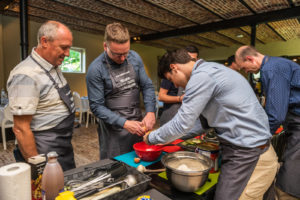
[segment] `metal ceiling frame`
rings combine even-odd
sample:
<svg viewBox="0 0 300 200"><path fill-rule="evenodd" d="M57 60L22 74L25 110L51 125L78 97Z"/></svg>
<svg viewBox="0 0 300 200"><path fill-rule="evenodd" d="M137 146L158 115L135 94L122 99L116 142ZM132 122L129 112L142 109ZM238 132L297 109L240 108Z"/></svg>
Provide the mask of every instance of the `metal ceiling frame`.
<svg viewBox="0 0 300 200"><path fill-rule="evenodd" d="M214 31L231 28L245 26L251 26L263 23L299 17L300 15L300 6L295 7L279 10L258 14L256 14L249 16L232 19L200 25L179 29L168 31L151 34L143 35L136 37L132 37L132 41L138 40L142 41L155 40L171 37L178 36L187 35L206 32Z"/></svg>

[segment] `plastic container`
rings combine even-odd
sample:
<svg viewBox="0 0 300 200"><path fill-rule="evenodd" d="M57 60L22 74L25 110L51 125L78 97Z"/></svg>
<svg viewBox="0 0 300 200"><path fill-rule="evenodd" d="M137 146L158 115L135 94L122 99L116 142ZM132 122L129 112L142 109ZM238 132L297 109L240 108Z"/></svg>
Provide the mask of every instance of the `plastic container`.
<svg viewBox="0 0 300 200"><path fill-rule="evenodd" d="M76 200L76 198L74 196L74 192L69 191L65 191L61 193L60 193L58 197L57 196L55 200Z"/></svg>
<svg viewBox="0 0 300 200"><path fill-rule="evenodd" d="M42 179L42 194L43 200L55 200L55 199L59 194L59 193L64 191L64 176L63 171L60 165L57 160L58 155L57 154L55 151L47 153L48 161L43 172Z"/></svg>
<svg viewBox="0 0 300 200"><path fill-rule="evenodd" d="M5 105L7 102L7 95L4 89L2 87L1 92L1 105Z"/></svg>

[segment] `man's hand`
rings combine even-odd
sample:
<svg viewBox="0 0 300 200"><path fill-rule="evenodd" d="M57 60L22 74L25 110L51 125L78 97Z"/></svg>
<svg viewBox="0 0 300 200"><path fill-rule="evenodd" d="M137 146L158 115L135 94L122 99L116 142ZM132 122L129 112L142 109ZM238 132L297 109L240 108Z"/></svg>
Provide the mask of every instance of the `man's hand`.
<svg viewBox="0 0 300 200"><path fill-rule="evenodd" d="M156 121L155 120L155 116L154 112L148 112L144 118L142 122L143 122L144 126L146 127L146 131L152 130L154 126Z"/></svg>
<svg viewBox="0 0 300 200"><path fill-rule="evenodd" d="M148 140L148 136L151 132L152 131L148 131L143 137L143 140L146 144L151 145Z"/></svg>
<svg viewBox="0 0 300 200"><path fill-rule="evenodd" d="M139 136L143 136L145 134L145 130L144 125L142 122L130 120L126 120L124 125L123 128L124 128L128 131L133 134L137 134Z"/></svg>

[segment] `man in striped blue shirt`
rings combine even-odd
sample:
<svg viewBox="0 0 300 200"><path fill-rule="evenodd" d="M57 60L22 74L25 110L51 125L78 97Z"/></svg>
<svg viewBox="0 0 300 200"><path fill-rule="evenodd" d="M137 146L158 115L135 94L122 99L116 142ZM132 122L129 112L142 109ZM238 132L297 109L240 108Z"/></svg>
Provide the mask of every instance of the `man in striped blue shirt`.
<svg viewBox="0 0 300 200"><path fill-rule="evenodd" d="M265 109L268 117L271 133L274 134L281 124L284 124L287 136L287 145L283 157L283 165L280 169L276 179L277 192L280 198L281 199L288 195L287 199L296 199L300 198L300 192L299 188L300 184L300 173L299 169L300 163L300 66L294 62L284 58L267 56L260 53L253 47L249 46L241 46L236 52L236 56L235 56L237 64L244 70L251 73L258 73L260 70L262 86L262 89L266 96L266 102Z"/></svg>

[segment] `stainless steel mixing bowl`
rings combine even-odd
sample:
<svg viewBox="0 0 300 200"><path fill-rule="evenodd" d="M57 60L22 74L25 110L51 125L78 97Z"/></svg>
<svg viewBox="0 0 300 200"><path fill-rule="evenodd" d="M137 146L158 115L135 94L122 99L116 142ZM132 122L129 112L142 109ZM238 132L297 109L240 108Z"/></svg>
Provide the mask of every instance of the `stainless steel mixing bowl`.
<svg viewBox="0 0 300 200"><path fill-rule="evenodd" d="M208 177L209 172L213 164L211 159L203 155L197 153L184 151L180 151L172 153L166 154L162 157L161 161L166 168L167 177L168 179L175 188L181 191L186 192L193 192L200 188L206 181ZM203 168L203 169L196 170L198 169L189 170L185 169L186 170L181 170L181 168L175 168L169 163L179 162L187 159L192 161L193 162L198 162L202 164Z"/></svg>

